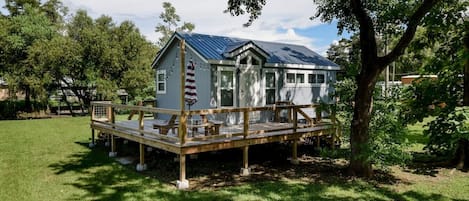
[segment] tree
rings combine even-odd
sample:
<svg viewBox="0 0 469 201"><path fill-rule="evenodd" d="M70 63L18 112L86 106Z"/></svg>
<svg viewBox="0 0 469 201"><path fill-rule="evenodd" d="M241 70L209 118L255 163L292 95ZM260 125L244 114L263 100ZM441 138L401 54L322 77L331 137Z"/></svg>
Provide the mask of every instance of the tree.
<svg viewBox="0 0 469 201"><path fill-rule="evenodd" d="M469 129L467 126L469 119L467 107L460 106L468 106L469 92L468 72L469 70L469 41L468 37L469 23L468 16L463 14L465 10L469 5L469 1L461 1L451 7L446 8L448 14L444 19L445 23L437 23L429 24L430 28L426 29L423 33L426 37L422 37L430 46L432 54L427 61L422 66L422 71L428 74L434 74L438 75L438 79L433 80L429 79L423 80L414 83L408 90L406 105L413 109L406 112L407 121L422 121L424 117L433 116L438 116L426 125L424 132L429 138L428 144L425 148L432 153L438 155L442 155L450 159L450 161L457 169L465 169L469 168ZM464 75L464 81L461 76Z"/></svg>
<svg viewBox="0 0 469 201"><path fill-rule="evenodd" d="M116 33L120 42L120 51L123 56L121 56L119 61L125 70L123 73L120 86L126 90L132 98L140 97L142 99L148 96L154 97L154 90L149 93L145 89L154 87L154 72L151 65L155 52L157 52L156 47L146 40L140 33L134 24L129 21L125 21L117 28Z"/></svg>
<svg viewBox="0 0 469 201"><path fill-rule="evenodd" d="M374 1L348 0L313 0L317 5L317 12L314 17L319 18L325 22L331 22L337 20L338 28L340 33L345 30L353 32L358 32L360 43L360 70L356 78L357 87L354 100L355 100L353 119L351 125L351 134L350 138L351 148L351 154L349 172L352 175L364 177L371 177L373 174L372 164L369 159L370 155L369 147L370 133L369 127L372 108L372 96L378 77L386 67L389 64L402 55L412 40L416 32L419 25L425 25L424 21L432 19L428 16L438 15L446 10L439 10L441 6L446 6L450 7L454 1L427 0L419 1ZM250 14L248 25L260 15L260 11L265 4L265 0L247 1L249 0L228 0L228 10L232 15L240 15L246 13ZM377 41L378 35L378 30L384 30L393 32L400 35L396 44L392 47L388 53L379 56L379 49ZM399 25L400 29L394 30L385 29L387 25Z"/></svg>
<svg viewBox="0 0 469 201"><path fill-rule="evenodd" d="M41 72L41 70L27 62L28 54L28 49L37 41L50 39L57 33L54 24L50 22L48 18L37 8L32 7L28 4L25 4L23 13L12 16L4 22L6 24L5 31L6 37L1 39L2 47L2 55L3 75L9 85L10 90L14 92L20 90L25 93L25 108L26 112L31 112L31 98L40 97L44 98L45 94L44 85L47 81Z"/></svg>
<svg viewBox="0 0 469 201"><path fill-rule="evenodd" d="M162 22L163 23L158 23L156 27L155 28L155 32L162 34L162 38L161 36L157 44L161 49L167 43L174 31L186 31L191 32L195 27L195 25L189 22L183 22L182 25L179 25L180 20L180 16L176 14L176 10L172 5L171 3L167 2L163 2L163 4L164 12L161 13L159 17Z"/></svg>
<svg viewBox="0 0 469 201"><path fill-rule="evenodd" d="M129 21L125 21L117 26L109 16L102 16L95 20L89 17L85 11L79 10L67 25L67 32L70 39L81 45L81 62L79 66L74 67L69 79L70 85L77 89L74 93L84 101L87 106L92 99L91 90L95 88L99 99L104 100L114 100L117 98L116 91L121 88L128 90L131 96L135 97L147 93L140 89L146 88L153 84L153 72L151 68L151 64L156 48L149 42L144 37L133 23Z"/></svg>
<svg viewBox="0 0 469 201"><path fill-rule="evenodd" d="M342 67L343 75L338 76L337 80L342 80L346 78L353 78L357 75L359 71L360 61L360 56L358 35L355 34L349 39L342 38L337 44L331 44L331 47L327 51L327 58Z"/></svg>
<svg viewBox="0 0 469 201"><path fill-rule="evenodd" d="M22 14L26 11L25 10L26 5L28 5L34 8L38 8L40 4L40 1L38 0L5 0L5 7L9 12L11 16L14 16Z"/></svg>

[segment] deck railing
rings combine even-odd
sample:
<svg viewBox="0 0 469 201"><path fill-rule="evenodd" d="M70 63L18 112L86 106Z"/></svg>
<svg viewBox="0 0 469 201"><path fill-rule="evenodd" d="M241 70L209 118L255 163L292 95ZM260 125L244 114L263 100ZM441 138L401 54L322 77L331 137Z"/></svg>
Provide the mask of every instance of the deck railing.
<svg viewBox="0 0 469 201"><path fill-rule="evenodd" d="M321 112L316 112L316 117L312 118L303 109L317 109L319 104L294 105L292 104L277 104L269 106L259 107L226 108L191 110L179 110L159 108L143 106L134 106L114 104L107 102L91 102L91 125L100 125L127 132L180 144L181 146L189 142L196 142L237 137L240 138L249 138L250 136L267 134L274 132L280 132L289 130L295 133L304 128L312 127L323 122L321 118ZM287 117L282 119L285 121L282 127L265 128L254 128L256 125L251 118L254 112L268 112L272 117L264 120L270 122L280 122L279 116L282 110L287 110ZM173 130L177 129L178 133L165 134L160 131L156 132L151 121L162 121L152 118L158 115L177 116L178 121L173 125L168 125ZM133 124L124 124L126 119L116 120L116 113L127 113L132 111L138 115L137 125ZM223 121L222 125L215 125L221 127L218 133L211 133L205 129L214 129L213 120ZM226 121L222 120L222 115L235 117L238 121L228 126ZM198 124L204 124L204 126L194 126L192 119L197 119ZM205 131L194 135L194 131L199 128ZM330 112L331 119L330 123L336 124L335 119ZM304 119L304 123L299 123L299 119Z"/></svg>

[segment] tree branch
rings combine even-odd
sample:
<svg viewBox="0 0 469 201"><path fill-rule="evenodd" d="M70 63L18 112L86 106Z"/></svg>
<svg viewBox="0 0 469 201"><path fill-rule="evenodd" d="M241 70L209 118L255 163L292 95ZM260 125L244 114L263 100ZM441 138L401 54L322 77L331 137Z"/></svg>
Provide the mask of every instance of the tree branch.
<svg viewBox="0 0 469 201"><path fill-rule="evenodd" d="M404 33L397 44L392 51L388 54L382 57L378 58L378 61L381 67L383 68L389 64L404 53L404 51L412 40L414 36L418 26L421 21L434 5L438 3L441 0L425 0L417 9L410 18L406 29Z"/></svg>
<svg viewBox="0 0 469 201"><path fill-rule="evenodd" d="M362 0L351 0L350 3L353 15L356 17L359 23L360 35L360 41L361 57L362 61L376 61L377 55L377 44L375 36L374 24L371 18L366 11L363 4ZM365 73L373 66L367 65L362 67L362 72Z"/></svg>

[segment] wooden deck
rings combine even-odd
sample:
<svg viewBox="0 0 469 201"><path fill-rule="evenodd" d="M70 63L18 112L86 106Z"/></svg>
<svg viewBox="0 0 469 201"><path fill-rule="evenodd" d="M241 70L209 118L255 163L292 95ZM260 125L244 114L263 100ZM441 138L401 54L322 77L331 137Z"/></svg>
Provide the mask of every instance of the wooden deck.
<svg viewBox="0 0 469 201"><path fill-rule="evenodd" d="M137 166L138 171L146 169L144 154L144 147L148 146L178 154L180 159L180 181L184 184L177 187L183 188L188 184L185 178L185 155L218 150L237 148L243 148L243 163L242 174L249 175L248 160L248 147L253 145L286 141L292 141L292 163L297 163L297 144L300 139L306 137L319 137L324 136L333 146L338 139L340 128L334 118L328 122L306 116L302 109L318 107L315 105L304 105L298 106L294 105L248 108L215 109L205 110L182 111L135 106L127 106L104 103L92 103L91 127L92 131L92 141L94 145L95 129L108 135L111 140L111 149L110 156L114 156L117 152L115 144L115 136L140 143L140 162ZM187 116L204 115L210 114L214 116L222 113L238 113L244 120L240 124L232 125L220 125L218 133L204 132L211 127L202 126L195 132L187 127L193 127L187 120ZM168 132L163 134L159 129L154 129L154 122L162 120L144 119L145 113L176 115L180 118L177 126L171 126ZM287 123L275 122L249 122L250 114L254 111L266 111L267 109L277 116L271 119L277 120L281 110L288 110L288 119ZM130 110L137 111L139 117L138 120L115 121L115 114L117 110ZM299 115L303 117L305 123L298 123Z"/></svg>

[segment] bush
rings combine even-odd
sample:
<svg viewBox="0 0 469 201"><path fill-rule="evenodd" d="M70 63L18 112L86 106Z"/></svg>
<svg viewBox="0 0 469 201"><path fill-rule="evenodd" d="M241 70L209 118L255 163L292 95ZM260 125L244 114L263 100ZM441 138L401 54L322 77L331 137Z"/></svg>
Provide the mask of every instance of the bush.
<svg viewBox="0 0 469 201"><path fill-rule="evenodd" d="M380 95L379 91L380 89L375 90L375 93L373 101L372 116L370 123L370 140L369 149L372 153L370 159L375 166L381 169L385 169L388 165L404 164L411 159L411 155L404 151L407 145L405 137L408 131L404 120L401 116L403 109L401 102L401 93L399 88L394 88L390 96L385 98ZM334 96L338 98L337 103L330 108L335 111L337 119L342 122L343 127L343 140L348 142L350 135L350 127L353 115L354 95L356 85L354 81L350 79L346 79L336 84L336 90Z"/></svg>
<svg viewBox="0 0 469 201"><path fill-rule="evenodd" d="M25 101L23 100L6 100L4 101L0 101L0 120L15 119L17 119L20 112L24 112L26 107L25 105ZM31 105L33 110L33 112L38 112L42 110L46 110L47 108L47 104L43 102L37 101L31 101Z"/></svg>

